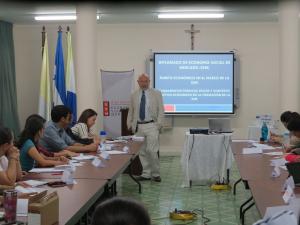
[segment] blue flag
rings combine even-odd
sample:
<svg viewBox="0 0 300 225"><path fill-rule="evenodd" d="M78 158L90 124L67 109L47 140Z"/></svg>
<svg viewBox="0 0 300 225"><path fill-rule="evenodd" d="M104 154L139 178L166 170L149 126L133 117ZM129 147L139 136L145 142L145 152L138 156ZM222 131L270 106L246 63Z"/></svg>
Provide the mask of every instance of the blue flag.
<svg viewBox="0 0 300 225"><path fill-rule="evenodd" d="M57 44L56 48L55 61L54 73L53 82L53 105L66 105L67 100L66 99L66 91L65 80L64 61L63 53L62 38L62 31L59 31L58 34Z"/></svg>

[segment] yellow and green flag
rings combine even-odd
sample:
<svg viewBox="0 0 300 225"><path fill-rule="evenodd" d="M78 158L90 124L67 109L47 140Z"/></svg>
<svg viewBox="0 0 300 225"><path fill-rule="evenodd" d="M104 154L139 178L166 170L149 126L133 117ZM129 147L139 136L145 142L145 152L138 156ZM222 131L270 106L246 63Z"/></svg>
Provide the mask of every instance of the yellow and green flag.
<svg viewBox="0 0 300 225"><path fill-rule="evenodd" d="M42 58L41 78L40 85L39 107L39 115L43 116L48 122L51 118L51 109L52 103L51 96L51 87L49 71L49 65L48 48L47 33L45 33L45 41Z"/></svg>

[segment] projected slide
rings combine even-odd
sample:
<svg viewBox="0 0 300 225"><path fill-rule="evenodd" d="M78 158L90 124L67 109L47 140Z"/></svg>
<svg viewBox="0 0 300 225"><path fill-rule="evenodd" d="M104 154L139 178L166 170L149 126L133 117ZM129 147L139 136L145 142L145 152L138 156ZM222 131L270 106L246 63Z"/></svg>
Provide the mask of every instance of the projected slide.
<svg viewBox="0 0 300 225"><path fill-rule="evenodd" d="M230 52L226 53L154 53L154 87L162 91L165 110L165 113L174 114L233 114L233 98L234 60L234 54Z"/></svg>

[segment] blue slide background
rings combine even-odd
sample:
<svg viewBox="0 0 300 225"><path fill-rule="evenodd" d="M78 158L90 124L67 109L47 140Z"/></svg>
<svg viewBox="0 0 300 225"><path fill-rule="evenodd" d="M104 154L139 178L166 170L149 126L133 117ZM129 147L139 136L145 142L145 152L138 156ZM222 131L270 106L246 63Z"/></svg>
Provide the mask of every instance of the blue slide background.
<svg viewBox="0 0 300 225"><path fill-rule="evenodd" d="M164 104L170 105L174 105L177 113L233 113L233 61L234 57L232 53L163 53L155 53L155 66L154 70L155 74L154 81L154 87L162 91ZM210 93L222 93L226 96L201 96L197 95L203 90ZM195 94L192 96L167 96L169 93L182 94L183 93ZM191 77L194 79L180 79L186 77L184 78ZM218 90L220 90L224 92L217 92ZM182 89L189 90L191 91L185 91ZM177 91L179 90L184 92Z"/></svg>

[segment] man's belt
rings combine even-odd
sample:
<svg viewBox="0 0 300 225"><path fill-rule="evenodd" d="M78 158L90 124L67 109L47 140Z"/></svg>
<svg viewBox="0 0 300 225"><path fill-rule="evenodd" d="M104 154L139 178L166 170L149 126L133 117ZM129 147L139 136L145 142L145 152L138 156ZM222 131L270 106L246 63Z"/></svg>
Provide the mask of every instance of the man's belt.
<svg viewBox="0 0 300 225"><path fill-rule="evenodd" d="M149 121L138 121L137 124L144 124L153 123L155 121L153 120Z"/></svg>

